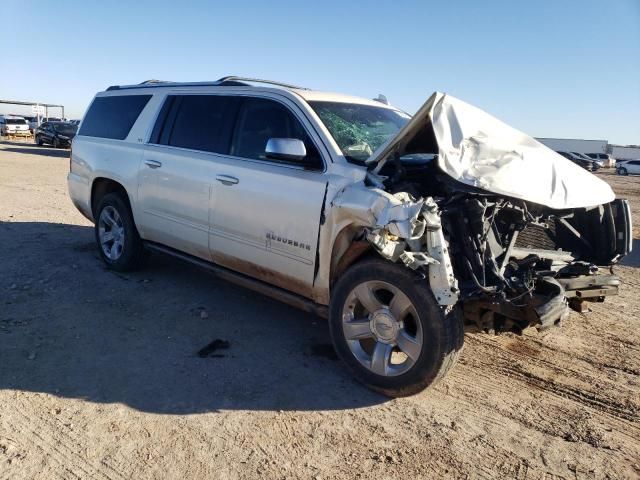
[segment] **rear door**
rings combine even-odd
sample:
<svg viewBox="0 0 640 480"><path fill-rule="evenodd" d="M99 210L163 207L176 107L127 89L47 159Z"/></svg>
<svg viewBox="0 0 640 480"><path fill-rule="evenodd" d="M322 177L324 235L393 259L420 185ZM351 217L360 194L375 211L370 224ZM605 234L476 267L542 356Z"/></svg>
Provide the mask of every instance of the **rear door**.
<svg viewBox="0 0 640 480"><path fill-rule="evenodd" d="M221 157L217 165L212 201L210 224L210 250L216 263L303 295L310 296L313 280L321 210L326 187L326 179L323 173L324 164L316 144L309 134L310 129L303 114L288 100L246 97L240 107L229 154ZM303 165L294 161L278 162L265 158L265 146L269 138L298 138L304 141L307 149L307 160L313 160L313 164Z"/></svg>
<svg viewBox="0 0 640 480"><path fill-rule="evenodd" d="M45 143L51 143L52 139L52 137L51 133L52 127L50 123L45 123L41 125L40 136Z"/></svg>
<svg viewBox="0 0 640 480"><path fill-rule="evenodd" d="M627 169L629 173L636 174L640 174L640 161L635 160L637 161L631 161L627 162Z"/></svg>
<svg viewBox="0 0 640 480"><path fill-rule="evenodd" d="M169 95L165 101L145 152L139 175L138 196L142 231L145 239L154 241L202 258L210 259L209 244L209 211L212 195L212 187L219 169L217 165L217 153L228 151L238 100L218 95L186 95Z"/></svg>

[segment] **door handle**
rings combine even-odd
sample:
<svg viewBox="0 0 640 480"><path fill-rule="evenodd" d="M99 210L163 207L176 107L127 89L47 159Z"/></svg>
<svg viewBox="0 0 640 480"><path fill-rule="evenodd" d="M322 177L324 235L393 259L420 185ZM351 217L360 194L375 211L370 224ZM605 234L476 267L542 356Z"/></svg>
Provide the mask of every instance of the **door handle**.
<svg viewBox="0 0 640 480"><path fill-rule="evenodd" d="M229 186L234 185L239 183L238 179L234 177L226 175L217 175L215 179L225 185Z"/></svg>
<svg viewBox="0 0 640 480"><path fill-rule="evenodd" d="M162 166L162 164L160 161L149 159L147 159L144 161L146 165L153 169L158 168Z"/></svg>

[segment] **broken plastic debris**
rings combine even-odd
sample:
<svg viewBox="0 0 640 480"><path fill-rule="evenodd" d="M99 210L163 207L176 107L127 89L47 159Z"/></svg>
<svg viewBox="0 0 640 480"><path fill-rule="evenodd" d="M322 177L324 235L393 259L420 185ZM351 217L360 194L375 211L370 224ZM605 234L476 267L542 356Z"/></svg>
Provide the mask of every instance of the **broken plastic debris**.
<svg viewBox="0 0 640 480"><path fill-rule="evenodd" d="M423 266L430 264L439 264L440 262L433 258L422 252L412 252L404 251L399 257L402 262L408 267L415 270Z"/></svg>

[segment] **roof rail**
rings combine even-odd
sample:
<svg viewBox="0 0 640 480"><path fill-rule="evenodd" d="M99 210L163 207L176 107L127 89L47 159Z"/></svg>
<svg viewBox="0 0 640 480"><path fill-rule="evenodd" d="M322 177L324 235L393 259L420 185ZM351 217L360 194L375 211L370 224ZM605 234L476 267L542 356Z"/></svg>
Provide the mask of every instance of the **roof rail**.
<svg viewBox="0 0 640 480"><path fill-rule="evenodd" d="M218 80L219 83L232 82L245 82L260 83L279 86L286 88L294 89L309 90L308 88L298 86L276 81L260 79L244 77L234 76L225 76Z"/></svg>
<svg viewBox="0 0 640 480"><path fill-rule="evenodd" d="M171 83L171 82L163 80L152 79L141 82L139 85L151 85L167 83Z"/></svg>
<svg viewBox="0 0 640 480"><path fill-rule="evenodd" d="M153 79L144 81L139 84L133 85L116 85L110 86L105 90L107 91L144 88L160 86L221 86L251 86L248 82L279 86L284 88L293 89L299 89L308 90L308 88L301 87L276 81L257 79L245 77L233 76L225 76L216 81L194 82L176 82L157 80Z"/></svg>

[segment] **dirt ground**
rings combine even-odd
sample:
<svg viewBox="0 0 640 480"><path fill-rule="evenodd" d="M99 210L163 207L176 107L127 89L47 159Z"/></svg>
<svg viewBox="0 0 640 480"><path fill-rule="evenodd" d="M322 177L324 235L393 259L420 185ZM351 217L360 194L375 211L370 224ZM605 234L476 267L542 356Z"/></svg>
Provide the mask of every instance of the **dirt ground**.
<svg viewBox="0 0 640 480"><path fill-rule="evenodd" d="M325 321L216 279L191 266L156 255L146 271L123 275L105 270L94 247L92 226L73 207L65 191L69 152L0 141L0 479L275 478L370 478L383 479L452 478L583 479L640 478L640 181L640 177L618 177L609 172L599 173L620 195L633 201L637 253L616 269L624 281L619 295L583 314L572 313L562 327L543 333L530 328L523 336L468 334L462 358L446 379L428 392L410 398L389 400L356 384L332 353ZM215 338L231 342L214 358L200 358L196 353Z"/></svg>

